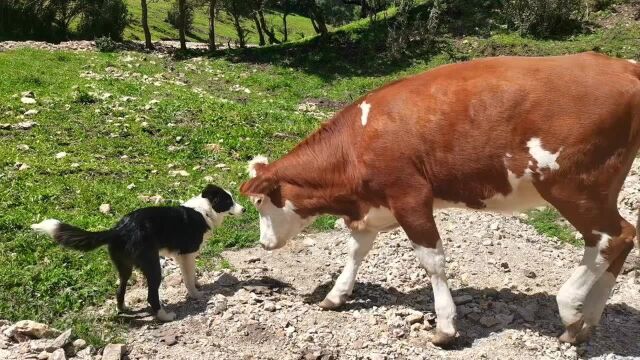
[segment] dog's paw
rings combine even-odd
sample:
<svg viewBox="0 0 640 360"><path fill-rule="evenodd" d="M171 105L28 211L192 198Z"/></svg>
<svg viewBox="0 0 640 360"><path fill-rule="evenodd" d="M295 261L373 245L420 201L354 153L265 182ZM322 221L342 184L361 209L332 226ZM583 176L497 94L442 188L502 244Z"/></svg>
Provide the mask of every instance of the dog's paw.
<svg viewBox="0 0 640 360"><path fill-rule="evenodd" d="M167 312L163 309L161 309L156 313L158 314L156 316L158 320L165 322L169 322L174 320L176 316L177 315L173 312Z"/></svg>

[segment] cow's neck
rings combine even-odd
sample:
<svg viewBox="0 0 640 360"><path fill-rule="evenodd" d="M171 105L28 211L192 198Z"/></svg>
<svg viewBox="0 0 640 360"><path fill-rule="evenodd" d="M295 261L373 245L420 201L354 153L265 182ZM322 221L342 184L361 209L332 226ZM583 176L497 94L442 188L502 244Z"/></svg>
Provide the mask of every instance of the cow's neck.
<svg viewBox="0 0 640 360"><path fill-rule="evenodd" d="M356 205L356 191L359 183L357 170L351 141L345 139L353 139L349 136L350 126L340 118L336 118L323 126L285 156L272 164L274 173L284 188L285 195L290 194L295 197L293 201L299 212L308 215L328 214L352 216Z"/></svg>

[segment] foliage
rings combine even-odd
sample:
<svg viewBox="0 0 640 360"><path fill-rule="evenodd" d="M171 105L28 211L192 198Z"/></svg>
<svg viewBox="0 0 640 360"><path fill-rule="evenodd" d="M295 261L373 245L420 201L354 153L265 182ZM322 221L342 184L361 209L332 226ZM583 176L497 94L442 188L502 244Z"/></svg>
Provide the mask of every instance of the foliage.
<svg viewBox="0 0 640 360"><path fill-rule="evenodd" d="M123 0L93 0L88 2L83 12L78 29L81 36L88 38L108 37L114 40L121 41L124 30L128 22L128 12L126 4Z"/></svg>
<svg viewBox="0 0 640 360"><path fill-rule="evenodd" d="M521 34L542 37L559 36L569 34L580 28L585 15L585 8L583 0L507 0L505 4L504 11L512 27L518 30Z"/></svg>
<svg viewBox="0 0 640 360"><path fill-rule="evenodd" d="M167 12L166 21L174 27L174 28L179 29L181 26L180 18L181 20L179 9L177 2L173 2L172 6ZM194 8L190 2L186 2L187 6L185 8L185 21L186 25L185 30L192 33L194 24Z"/></svg>
<svg viewBox="0 0 640 360"><path fill-rule="evenodd" d="M539 210L535 210L528 212L528 216L526 222L527 223L535 228L537 232L543 235L576 245L581 245L581 242L574 237L575 229L566 224L561 221L562 217L557 211L551 208L544 208Z"/></svg>
<svg viewBox="0 0 640 360"><path fill-rule="evenodd" d="M107 36L103 36L105 37L100 37L95 40L95 45L98 51L103 52L112 52L117 50L118 46L117 42L116 42L109 37Z"/></svg>

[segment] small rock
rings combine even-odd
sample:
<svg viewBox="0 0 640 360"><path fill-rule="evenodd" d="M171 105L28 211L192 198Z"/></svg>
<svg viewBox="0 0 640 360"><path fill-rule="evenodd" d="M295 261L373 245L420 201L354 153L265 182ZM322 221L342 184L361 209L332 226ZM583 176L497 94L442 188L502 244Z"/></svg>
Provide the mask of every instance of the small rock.
<svg viewBox="0 0 640 360"><path fill-rule="evenodd" d="M24 122L20 122L12 126L16 129L19 130L29 130L35 126L37 125L37 123L33 121L26 121Z"/></svg>
<svg viewBox="0 0 640 360"><path fill-rule="evenodd" d="M502 262L500 265L500 266L504 272L510 272L510 268L508 263L506 262Z"/></svg>
<svg viewBox="0 0 640 360"><path fill-rule="evenodd" d="M491 327L500 323L500 322L496 317L485 315L486 316L482 316L479 320L479 323L488 328L489 327Z"/></svg>
<svg viewBox="0 0 640 360"><path fill-rule="evenodd" d="M273 312L276 310L276 307L274 303L270 301L265 301L263 305L263 306L266 311Z"/></svg>
<svg viewBox="0 0 640 360"><path fill-rule="evenodd" d="M410 325L423 322L424 316L422 313L415 313L410 315L405 318L405 321Z"/></svg>
<svg viewBox="0 0 640 360"><path fill-rule="evenodd" d="M37 359L41 360L45 360L49 359L50 355L47 351L43 351L38 354Z"/></svg>
<svg viewBox="0 0 640 360"><path fill-rule="evenodd" d="M50 360L66 360L66 357L65 352L63 349L59 348L60 349L55 350L49 357Z"/></svg>
<svg viewBox="0 0 640 360"><path fill-rule="evenodd" d="M3 130L7 130L11 129L12 125L7 123L1 123L0 125L0 129Z"/></svg>
<svg viewBox="0 0 640 360"><path fill-rule="evenodd" d="M471 302L473 299L474 298L470 295L461 295L459 296L453 297L453 300L456 305L462 305Z"/></svg>
<svg viewBox="0 0 640 360"><path fill-rule="evenodd" d="M219 294L215 296L215 297L213 305L213 313L216 314L220 314L224 312L227 308L228 306L228 302L226 297L220 294Z"/></svg>
<svg viewBox="0 0 640 360"><path fill-rule="evenodd" d="M81 339L76 339L72 344L75 351L77 353L83 349L87 346L87 342L85 340Z"/></svg>
<svg viewBox="0 0 640 360"><path fill-rule="evenodd" d="M65 152L60 152L55 155L56 160L57 159L61 159L67 156L68 154Z"/></svg>
<svg viewBox="0 0 640 360"><path fill-rule="evenodd" d="M121 360L125 349L125 346L122 344L108 344L104 349L102 355L102 360Z"/></svg>
<svg viewBox="0 0 640 360"><path fill-rule="evenodd" d="M72 330L70 329L61 334L46 347L45 350L49 352L53 352L66 346L70 341L71 336L72 334Z"/></svg>
<svg viewBox="0 0 640 360"><path fill-rule="evenodd" d="M19 172L20 171L23 171L29 169L30 167L29 165L24 163L20 163L18 167Z"/></svg>
<svg viewBox="0 0 640 360"><path fill-rule="evenodd" d="M525 271L525 276L528 278L532 278L532 279L537 277L537 274L533 271L527 270L529 271Z"/></svg>
<svg viewBox="0 0 640 360"><path fill-rule="evenodd" d="M34 98L30 97L27 97L25 96L20 99L22 104L36 104L37 102Z"/></svg>
<svg viewBox="0 0 640 360"><path fill-rule="evenodd" d="M206 150L211 152L216 153L220 152L222 150L222 146L218 144L214 143L209 143L211 144L206 144L205 147Z"/></svg>
<svg viewBox="0 0 640 360"><path fill-rule="evenodd" d="M26 116L32 116L38 114L39 111L35 109L32 109L27 111L23 114Z"/></svg>
<svg viewBox="0 0 640 360"><path fill-rule="evenodd" d="M183 170L172 170L170 171L169 172L169 176L175 177L178 176L187 177L190 175L187 171Z"/></svg>
<svg viewBox="0 0 640 360"><path fill-rule="evenodd" d="M334 224L334 229L339 230L345 230L348 228L343 218L340 218L336 220Z"/></svg>
<svg viewBox="0 0 640 360"><path fill-rule="evenodd" d="M19 150L23 151L27 151L31 149L30 148L28 145L24 144L20 144L15 147Z"/></svg>
<svg viewBox="0 0 640 360"><path fill-rule="evenodd" d="M163 336L160 341L165 343L168 346L172 346L176 344L177 343L177 339L176 335L170 334Z"/></svg>
<svg viewBox="0 0 640 360"><path fill-rule="evenodd" d="M99 207L99 211L103 214L107 215L108 214L111 212L111 205L107 203L103 204L102 203Z"/></svg>
<svg viewBox="0 0 640 360"><path fill-rule="evenodd" d="M482 243L483 246L492 246L493 244L492 240L487 239L486 241L485 239Z"/></svg>
<svg viewBox="0 0 640 360"><path fill-rule="evenodd" d="M127 184L127 189L130 190L134 189L136 186L136 185L132 183L128 185Z"/></svg>
<svg viewBox="0 0 640 360"><path fill-rule="evenodd" d="M34 338L44 338L56 336L60 333L56 330L51 328L48 325L29 320L23 320L19 321L4 331L4 335L10 338L14 338L16 334L25 335Z"/></svg>
<svg viewBox="0 0 640 360"><path fill-rule="evenodd" d="M246 260L248 264L249 263L253 263L260 262L261 260L261 258L257 256L252 256L254 257L251 257Z"/></svg>

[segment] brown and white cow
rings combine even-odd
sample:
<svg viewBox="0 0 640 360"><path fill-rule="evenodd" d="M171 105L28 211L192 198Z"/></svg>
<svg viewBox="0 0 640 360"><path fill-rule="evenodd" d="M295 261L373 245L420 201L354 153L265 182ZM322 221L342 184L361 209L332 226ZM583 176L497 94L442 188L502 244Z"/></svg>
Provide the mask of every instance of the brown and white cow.
<svg viewBox="0 0 640 360"><path fill-rule="evenodd" d="M635 228L621 217L617 208L617 196L640 145L640 66L631 61L621 60L593 53L575 55L539 58L513 57L490 58L443 66L412 77L394 82L372 92L345 108L282 158L270 164L261 156L249 163L251 179L241 186L241 192L251 197L260 214L260 241L265 249L278 249L321 214L332 214L344 217L352 233L350 256L334 286L320 305L323 309L342 306L352 292L358 267L371 248L378 232L401 226L408 236L419 260L431 277L438 327L432 343L444 345L454 340L456 311L445 276L445 256L433 215L434 208L459 207L489 211L514 212L545 204L551 204L583 234L586 245L583 259L557 294L560 315L566 329L560 340L574 343L586 340L601 316L608 297L628 253L633 247Z"/></svg>

